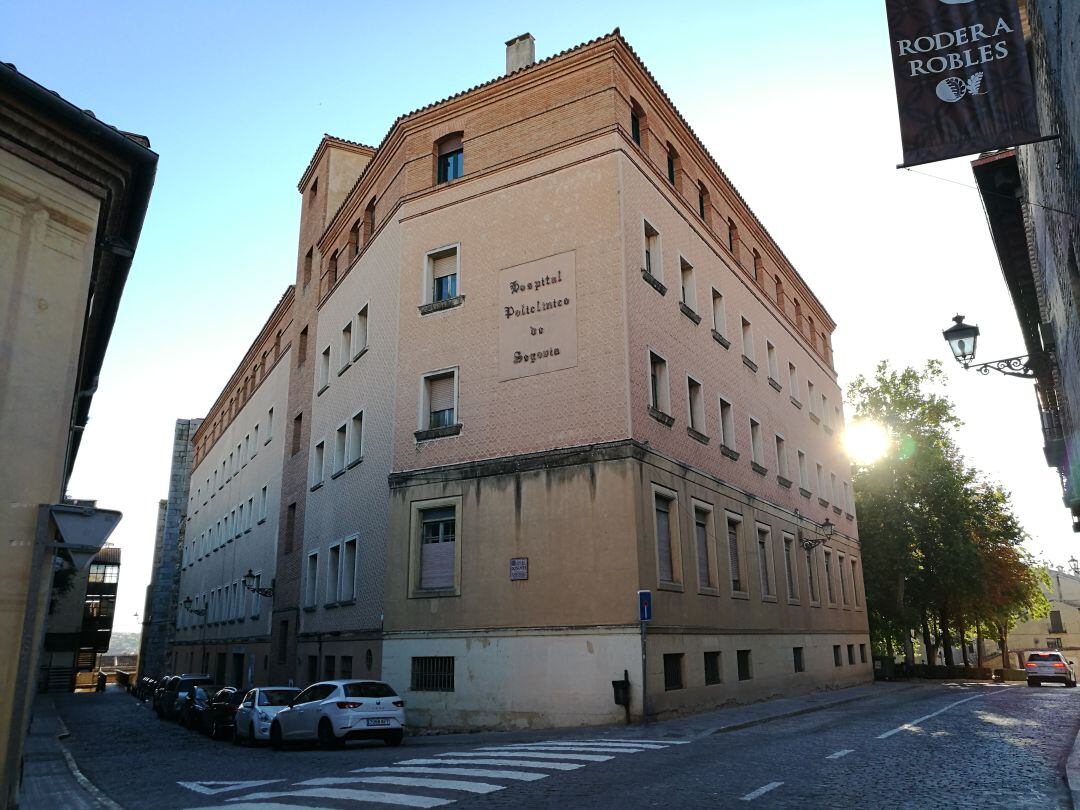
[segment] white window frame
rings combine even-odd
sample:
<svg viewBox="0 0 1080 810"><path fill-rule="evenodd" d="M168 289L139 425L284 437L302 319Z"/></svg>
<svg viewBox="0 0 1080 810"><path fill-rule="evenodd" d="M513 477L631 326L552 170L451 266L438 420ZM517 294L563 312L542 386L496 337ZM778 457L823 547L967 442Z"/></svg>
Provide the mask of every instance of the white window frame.
<svg viewBox="0 0 1080 810"><path fill-rule="evenodd" d="M798 575L798 546L795 535L784 530L781 535L784 550L785 562L785 582L787 589L787 600L789 604L799 604L801 600L800 595L800 587Z"/></svg>
<svg viewBox="0 0 1080 810"><path fill-rule="evenodd" d="M350 603L355 601L357 588L356 581L359 556L359 534L353 534L343 539L341 545L342 549L341 558L341 574L339 578L339 603ZM352 548L352 560L351 571L346 564L350 544ZM349 586L347 594L344 585L348 578Z"/></svg>
<svg viewBox="0 0 1080 810"><path fill-rule="evenodd" d="M459 385L460 375L458 366L454 366L437 370L425 372L420 378L418 409L418 430L430 430L430 407L429 380L436 377L452 374L454 382L454 417L451 425L461 424L459 405Z"/></svg>
<svg viewBox="0 0 1080 810"><path fill-rule="evenodd" d="M332 344L327 344L325 348L321 351L319 359L318 374L316 385L316 396L320 395L327 390L330 384L330 380L332 364Z"/></svg>
<svg viewBox="0 0 1080 810"><path fill-rule="evenodd" d="M412 502L410 512L410 538L408 598L433 598L449 596L461 596L461 572L463 529L463 496L458 495ZM424 589L420 587L421 535L421 513L427 510L443 508L453 507L455 511L455 544L454 583L451 589Z"/></svg>
<svg viewBox="0 0 1080 810"><path fill-rule="evenodd" d="M363 460L364 446L365 411L362 409L353 414L348 423L347 439L346 462L347 467L351 467ZM360 419L360 435L358 440L356 437L356 427L357 419Z"/></svg>
<svg viewBox="0 0 1080 810"><path fill-rule="evenodd" d="M765 602L777 602L777 597L775 584L774 553L772 546L772 528L767 524L755 522L755 550L758 556L759 570L759 586L761 590L761 600ZM759 555L764 548L765 557L763 561Z"/></svg>
<svg viewBox="0 0 1080 810"><path fill-rule="evenodd" d="M342 545L339 541L331 544L327 550L326 578L324 600L326 605L337 604L340 593L341 559ZM335 551L337 559L335 563Z"/></svg>
<svg viewBox="0 0 1080 810"><path fill-rule="evenodd" d="M797 462L799 478L799 485L801 489L808 491L810 483L809 478L809 474L807 464L807 456L804 450L797 449Z"/></svg>
<svg viewBox="0 0 1080 810"><path fill-rule="evenodd" d="M692 311L697 312L696 279L696 274L694 265L681 254L679 255L680 285L680 301ZM687 276L689 279L689 288L686 283Z"/></svg>
<svg viewBox="0 0 1080 810"><path fill-rule="evenodd" d="M641 241L642 253L642 269L646 270L654 278L662 284L664 279L662 238L659 229L652 225L648 218L642 217ZM651 250L649 244L651 238L655 250ZM648 235L649 230L653 231L653 237Z"/></svg>
<svg viewBox="0 0 1080 810"><path fill-rule="evenodd" d="M350 320L341 329L339 340L339 349L338 353L339 357L338 370L339 375L345 371L351 364L354 351L354 321Z"/></svg>
<svg viewBox="0 0 1080 810"><path fill-rule="evenodd" d="M749 416L748 419L750 429L751 445L751 460L760 466L764 468L763 429L761 422L753 416Z"/></svg>
<svg viewBox="0 0 1080 810"><path fill-rule="evenodd" d="M712 327L715 332L722 336L726 337L726 332L727 328L725 302L723 293L715 287L711 287L712 313Z"/></svg>
<svg viewBox="0 0 1080 810"><path fill-rule="evenodd" d="M370 302L365 302L358 310L354 317L353 338L353 362L364 354L367 349L369 344L370 314ZM361 322L363 322L363 329L361 335ZM362 346L360 339L362 337Z"/></svg>
<svg viewBox="0 0 1080 810"><path fill-rule="evenodd" d="M657 588L661 590L684 591L683 563L681 555L680 509L677 492L654 483L650 487L650 507L652 515L655 562L657 577ZM669 501L669 540L671 548L672 581L660 580L660 551L656 503L658 498Z"/></svg>
<svg viewBox="0 0 1080 810"><path fill-rule="evenodd" d="M719 393L717 402L720 425L720 439L723 446L733 451L737 451L734 415L734 406L730 399Z"/></svg>
<svg viewBox="0 0 1080 810"><path fill-rule="evenodd" d="M740 314L741 334L741 344L743 356L756 364L755 347L755 341L752 322L746 318L744 314Z"/></svg>
<svg viewBox="0 0 1080 810"><path fill-rule="evenodd" d="M650 406L661 413L668 415L672 415L670 387L670 367L667 358L658 351L651 347L647 347L646 354L647 366L648 393ZM656 389L656 397L653 396L652 384L653 356L662 361L663 379L658 379Z"/></svg>
<svg viewBox="0 0 1080 810"><path fill-rule="evenodd" d="M714 526L715 510L713 505L704 501L691 497L690 504L694 527L693 539L694 543L694 556L698 587L697 592L701 594L716 596L720 596L720 578L717 555L717 545L715 541L715 530ZM699 511L706 514L706 562L713 576L713 584L701 585L701 574L697 551L697 519Z"/></svg>
<svg viewBox="0 0 1080 810"><path fill-rule="evenodd" d="M260 503L258 523L260 525L267 520L268 506L268 500L269 482L268 484L263 485L260 492Z"/></svg>
<svg viewBox="0 0 1080 810"><path fill-rule="evenodd" d="M768 368L768 377L779 384L779 366L776 346L768 339L766 339L767 364Z"/></svg>
<svg viewBox="0 0 1080 810"><path fill-rule="evenodd" d="M319 551L316 550L309 553L305 559L304 582L304 608L313 609L317 606L318 600L319 570Z"/></svg>
<svg viewBox="0 0 1080 810"><path fill-rule="evenodd" d="M706 424L703 383L690 375L686 375L686 401L689 427L703 435L707 435ZM692 394L692 384L697 386L696 408L694 398Z"/></svg>
<svg viewBox="0 0 1080 810"><path fill-rule="evenodd" d="M333 468L332 477L336 477L345 471L347 466L348 442L348 435L349 423L340 424L335 430L334 435L333 460Z"/></svg>
<svg viewBox="0 0 1080 810"><path fill-rule="evenodd" d="M789 361L788 367L789 385L789 395L799 403L801 394L797 368L795 364Z"/></svg>
<svg viewBox="0 0 1080 810"><path fill-rule="evenodd" d="M745 533L745 522L743 516L737 513L724 510L724 541L725 555L729 572L728 583L731 598L748 599L749 595L747 564L747 553ZM730 540L728 532L730 523L736 523L736 543L738 555L740 591L734 589L734 572L731 565L729 546Z"/></svg>
<svg viewBox="0 0 1080 810"><path fill-rule="evenodd" d="M434 304L434 285L433 264L437 254L447 253L451 250L455 251L456 265L455 274L456 278L455 285L455 295L450 299L463 297L464 293L462 282L462 251L460 242L455 242L431 249L424 254L423 263L422 281L423 285L420 298L422 304Z"/></svg>
<svg viewBox="0 0 1080 810"><path fill-rule="evenodd" d="M310 486L314 488L324 483L325 479L325 468L326 464L325 453L325 439L318 441L314 446L311 463L310 480Z"/></svg>
<svg viewBox="0 0 1080 810"><path fill-rule="evenodd" d="M790 482L791 481L785 437L778 433L774 435L774 449L777 459L777 474L781 477Z"/></svg>

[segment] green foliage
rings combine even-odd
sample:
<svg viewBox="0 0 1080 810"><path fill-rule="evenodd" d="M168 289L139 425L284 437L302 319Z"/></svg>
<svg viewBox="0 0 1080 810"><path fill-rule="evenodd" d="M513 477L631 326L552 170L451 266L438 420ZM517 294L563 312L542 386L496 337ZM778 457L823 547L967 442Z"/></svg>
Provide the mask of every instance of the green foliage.
<svg viewBox="0 0 1080 810"><path fill-rule="evenodd" d="M939 362L929 361L923 369L893 370L886 361L878 365L872 378L859 375L847 390L856 418L872 419L888 427L893 438L889 454L871 465L854 466L853 479L863 550L863 568L872 637L879 648L892 643L900 650L913 629L926 626L940 643L942 634L982 625L1003 639L1019 619L1043 616L1048 608L1040 587L1040 570L1021 546L1026 535L1013 513L1008 494L965 464L952 439L952 430L961 424L949 399L933 389L945 381Z"/></svg>

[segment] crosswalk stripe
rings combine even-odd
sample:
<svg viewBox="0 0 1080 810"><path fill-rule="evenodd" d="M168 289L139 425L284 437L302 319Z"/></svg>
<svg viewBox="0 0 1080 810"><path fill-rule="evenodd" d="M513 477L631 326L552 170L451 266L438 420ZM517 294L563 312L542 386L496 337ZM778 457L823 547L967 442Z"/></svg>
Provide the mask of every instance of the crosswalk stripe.
<svg viewBox="0 0 1080 810"><path fill-rule="evenodd" d="M504 786L481 782L397 776L358 776L348 777L327 777L315 778L296 783L302 786L326 786L361 783L383 784L416 787L429 787L450 790L455 790L481 794L489 793L504 789Z"/></svg>
<svg viewBox="0 0 1080 810"><path fill-rule="evenodd" d="M681 745L688 744L693 741L687 740L639 740L616 738L614 739L592 739L580 741L579 742L625 743L636 744L640 743L658 745Z"/></svg>
<svg viewBox="0 0 1080 810"><path fill-rule="evenodd" d="M592 759L592 755L607 754L640 754L639 748L594 748L548 745L533 745L509 746L499 745L490 747L476 748L476 751L507 751L512 754L523 753L529 751L567 751L566 759ZM605 757L601 759L595 759L592 761L603 762L612 757Z"/></svg>
<svg viewBox="0 0 1080 810"><path fill-rule="evenodd" d="M352 772L412 773L463 776L504 779L519 781L534 781L546 778L550 775L545 773L469 768L445 767L423 767L394 765L385 767L370 767L357 769ZM443 762L439 760L429 760L433 762ZM469 764L477 764L474 760ZM508 763L499 762L504 765Z"/></svg>
<svg viewBox="0 0 1080 810"><path fill-rule="evenodd" d="M610 747L631 750L640 749L661 750L667 747L666 745L654 743L601 742L587 741L543 741L545 742L509 744L503 747L509 748L539 746L564 747L585 747L590 748L597 747L606 748Z"/></svg>
<svg viewBox="0 0 1080 810"><path fill-rule="evenodd" d="M259 801L215 806L204 806L189 808L185 810L301 810L299 805L292 804L286 804L271 802L263 802ZM303 805L302 810L336 810L336 808L310 805Z"/></svg>
<svg viewBox="0 0 1080 810"><path fill-rule="evenodd" d="M431 765L443 763L465 765L478 764L538 768L548 768L556 770L574 770L584 767L584 765L573 763L510 759L504 759L496 757L470 758L422 759L414 759L402 761L401 765Z"/></svg>
<svg viewBox="0 0 1080 810"><path fill-rule="evenodd" d="M507 751L494 748L481 748L473 752L449 752L438 755L442 757L464 756L469 757L521 757L544 760L562 760L588 762L602 762L610 760L614 757L597 754L563 753L552 753L538 752L531 749L518 749Z"/></svg>
<svg viewBox="0 0 1080 810"><path fill-rule="evenodd" d="M303 798L307 797L371 802L423 808L431 808L453 803L454 800L437 798L411 794L402 794L363 790L324 787L291 791L269 792L258 792L235 798L236 801L284 798Z"/></svg>

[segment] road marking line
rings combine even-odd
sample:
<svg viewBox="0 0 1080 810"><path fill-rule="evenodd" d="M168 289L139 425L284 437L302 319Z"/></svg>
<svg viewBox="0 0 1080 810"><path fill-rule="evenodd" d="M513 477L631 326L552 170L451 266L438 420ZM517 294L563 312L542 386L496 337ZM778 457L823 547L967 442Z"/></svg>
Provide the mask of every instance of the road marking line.
<svg viewBox="0 0 1080 810"><path fill-rule="evenodd" d="M741 801L752 801L784 784L783 782L771 782L741 797Z"/></svg>
<svg viewBox="0 0 1080 810"><path fill-rule="evenodd" d="M267 779L263 780L239 781L224 781L202 780L187 782L178 780L177 784L195 792L206 795L212 795L225 792L250 789L267 785L277 782L286 781L283 779Z"/></svg>
<svg viewBox="0 0 1080 810"><path fill-rule="evenodd" d="M352 772L412 773L480 777L506 779L520 781L534 781L547 778L550 774L534 772L512 771L485 769L400 766L388 766L386 767L370 767L358 769Z"/></svg>
<svg viewBox="0 0 1080 810"><path fill-rule="evenodd" d="M877 739L885 739L901 731L912 730L920 723L943 713L949 709L960 704L985 696L985 693L965 698L954 702L937 711L919 718L882 734L878 735Z"/></svg>
<svg viewBox="0 0 1080 810"><path fill-rule="evenodd" d="M380 784L416 787L428 787L449 790L455 790L480 794L485 794L504 789L504 786L481 782L400 776L356 776L352 777L327 777L310 779L296 784L306 786L328 786L344 784L353 784L358 782Z"/></svg>
<svg viewBox="0 0 1080 810"><path fill-rule="evenodd" d="M638 753L649 749L623 746L615 747L593 746L576 746L568 745L560 746L539 744L523 745L524 744L492 747L484 747L477 750L490 751L499 750L508 751L561 751L585 753L618 754L629 754Z"/></svg>
<svg viewBox="0 0 1080 810"><path fill-rule="evenodd" d="M635 740L618 738L620 739L596 739L584 740L580 742L626 743L643 743L659 745L680 745L689 744L692 740Z"/></svg>
<svg viewBox="0 0 1080 810"><path fill-rule="evenodd" d="M657 743L634 743L622 741L543 741L545 742L509 744L503 747L510 748L540 746L565 747L606 748L616 748L628 750L646 749L661 750L668 746Z"/></svg>
<svg viewBox="0 0 1080 810"><path fill-rule="evenodd" d="M487 756L510 757L529 757L539 759L564 760L590 762L606 762L614 757L601 754L564 753L561 752L574 749L561 749L559 753L544 753L542 749L516 749L508 751L496 748L480 748L473 752L447 752L439 756Z"/></svg>
<svg viewBox="0 0 1080 810"><path fill-rule="evenodd" d="M584 767L584 765L575 763L554 762L529 760L505 759L495 757L475 758L470 758L422 759L413 759L402 761L401 765L434 765L442 763L461 765L481 764L488 765L540 768L548 768L556 770L574 770Z"/></svg>
<svg viewBox="0 0 1080 810"><path fill-rule="evenodd" d="M854 749L842 749L831 754L826 757L826 759L835 760L843 757L849 754L854 752Z"/></svg>
<svg viewBox="0 0 1080 810"><path fill-rule="evenodd" d="M399 794L374 791L337 788L312 788L293 791L269 792L259 792L240 797L229 801L238 801L297 797L302 798L306 797L363 801L423 808L437 807L453 803L452 799L443 799L412 794Z"/></svg>
<svg viewBox="0 0 1080 810"><path fill-rule="evenodd" d="M210 807L203 806L195 808L187 808L187 810L298 810L299 807L303 810L337 810L327 806L284 804L275 802L247 802L244 803L214 806Z"/></svg>

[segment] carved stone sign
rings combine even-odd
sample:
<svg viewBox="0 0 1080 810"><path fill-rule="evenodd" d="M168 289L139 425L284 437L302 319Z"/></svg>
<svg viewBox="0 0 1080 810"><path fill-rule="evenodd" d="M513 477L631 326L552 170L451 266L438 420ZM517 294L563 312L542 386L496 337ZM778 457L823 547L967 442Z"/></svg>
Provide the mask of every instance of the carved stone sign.
<svg viewBox="0 0 1080 810"><path fill-rule="evenodd" d="M577 334L575 253L570 251L501 270L498 275L499 291L499 326L498 357L499 379L503 381L574 367L577 363Z"/></svg>

